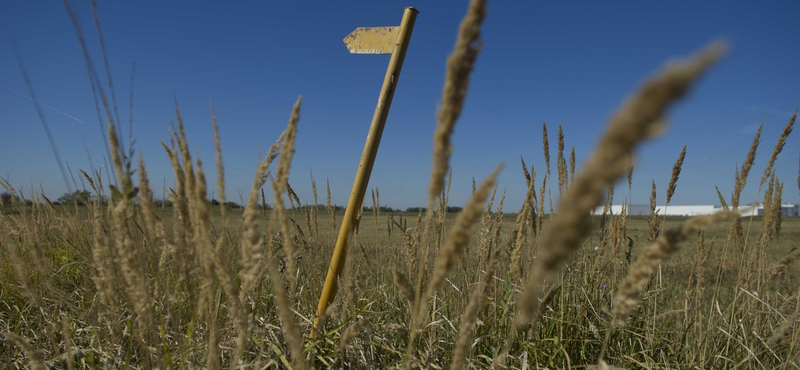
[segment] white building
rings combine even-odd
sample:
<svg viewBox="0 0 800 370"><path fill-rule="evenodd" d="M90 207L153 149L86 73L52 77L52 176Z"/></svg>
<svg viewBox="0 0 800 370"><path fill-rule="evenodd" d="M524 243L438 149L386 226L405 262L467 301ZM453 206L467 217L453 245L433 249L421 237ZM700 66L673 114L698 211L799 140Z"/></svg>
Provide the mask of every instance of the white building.
<svg viewBox="0 0 800 370"><path fill-rule="evenodd" d="M674 216L690 216L709 215L722 210L724 208L711 205L671 205L665 206L657 204L656 209L659 215ZM753 216L761 216L765 213L763 204L753 205L740 206L738 210L742 217ZM627 214L633 216L650 216L650 205L634 204L627 207ZM781 204L783 218L786 217L800 216L800 205L790 204ZM615 215L621 214L622 209L622 205L611 205L610 212ZM605 206L598 206L593 211L593 215L602 215Z"/></svg>
<svg viewBox="0 0 800 370"><path fill-rule="evenodd" d="M788 203L786 204L781 204L781 211L783 217L787 217L800 216L800 205ZM764 208L763 204L759 204L757 210L757 215L763 216L764 212Z"/></svg>

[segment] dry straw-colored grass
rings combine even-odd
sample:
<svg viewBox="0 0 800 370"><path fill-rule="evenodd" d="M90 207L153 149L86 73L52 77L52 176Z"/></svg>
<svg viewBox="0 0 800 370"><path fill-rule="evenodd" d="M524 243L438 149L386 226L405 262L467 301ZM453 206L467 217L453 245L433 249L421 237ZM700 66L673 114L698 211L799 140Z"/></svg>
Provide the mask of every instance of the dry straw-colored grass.
<svg viewBox="0 0 800 370"><path fill-rule="evenodd" d="M631 267L628 275L624 278L614 299L614 304L612 308L612 327L617 328L624 326L627 320L639 303L638 296L660 263L670 254L677 250L679 243L684 240L692 233L702 227L710 225L728 216L738 216L737 214L723 211L710 216L702 216L693 218L685 222L679 227L665 231L656 242L645 248Z"/></svg>
<svg viewBox="0 0 800 370"><path fill-rule="evenodd" d="M631 166L632 151L638 143L660 131L664 124L662 118L670 104L685 94L692 82L719 59L724 53L724 47L719 44L714 44L689 61L670 65L660 74L646 82L638 94L628 101L614 116L594 152L589 158L576 178L559 202L559 213L553 217L542 239L540 256L524 287L518 306L516 325L519 326L529 321L537 310L542 287L541 282L561 267L589 232L589 213L599 201L604 189L609 186Z"/></svg>
<svg viewBox="0 0 800 370"><path fill-rule="evenodd" d="M774 167L774 164L778 156L784 148L786 141L788 137L791 133L795 122L798 111L795 111L787 124L786 124L779 137L768 161L761 179L759 185L759 189L769 177Z"/></svg>
<svg viewBox="0 0 800 370"><path fill-rule="evenodd" d="M666 204L669 204L675 192L677 185L677 181L679 177L683 163L685 158L687 145L685 145L682 150L680 154L673 167L672 173L667 189L666 200Z"/></svg>
<svg viewBox="0 0 800 370"><path fill-rule="evenodd" d="M433 163L429 188L429 210L434 206L436 197L442 192L444 185L444 177L449 171L449 162L452 151L451 137L457 120L461 113L468 88L470 74L481 48L480 41L480 27L486 15L485 6L486 0L471 0L466 15L461 23L454 49L448 58L441 105L437 114L438 123L434 134Z"/></svg>
<svg viewBox="0 0 800 370"><path fill-rule="evenodd" d="M35 190L26 200L3 178L0 183L13 196L0 206L0 324L4 329L0 360L13 368L364 368L550 368L554 367L623 368L791 368L799 359L797 272L797 221L779 214L785 188L774 167L794 124L794 116L779 137L762 179L765 214L743 229L741 219L733 216L726 229L710 223L737 211L761 135L760 128L737 175L730 200L716 192L726 211L713 216L689 219L662 231L667 219L655 210L656 188L652 181L650 217L630 216L634 148L663 128L666 111L722 53L723 47L712 46L691 60L672 64L650 80L612 117L610 125L584 166L576 169L574 146L566 159L566 126L559 125L557 157L559 213L553 212L547 127L542 124L545 170L539 184L534 170L520 157L526 192L518 214L504 215L505 188L494 211L498 169L478 185L473 178L471 198L459 215L448 214L452 172L449 161L453 151L451 136L463 106L471 71L477 59L486 1L473 0L461 25L448 65L435 139L427 210L412 214L382 213L379 190L373 190L373 227L357 228L341 285L344 291L313 328L313 312L337 226L330 184L326 180L328 222L318 223L316 183L310 172L314 206L304 205L301 180L290 176L301 101L295 103L286 128L258 166L243 211L226 208L220 134L214 109L210 104L220 209L211 208L202 160L193 157L179 108L163 149L174 172L175 184L169 195L172 210L160 210L143 159L134 167L132 150L123 148L114 94L108 97L91 64L75 13L65 4L78 32L108 137L115 178L104 183L101 171L79 171L96 194L107 194L103 186L115 185L108 197L93 199L90 205L59 205ZM615 181L627 173L629 192L620 214L612 214ZM685 157L685 146L673 169L665 200L671 202ZM604 214L592 219L589 211L605 200ZM659 284L649 284L660 265ZM313 329L317 334L313 340L302 334ZM269 180L273 200L263 191ZM697 248L677 248L682 241ZM462 184L451 184L460 193Z"/></svg>

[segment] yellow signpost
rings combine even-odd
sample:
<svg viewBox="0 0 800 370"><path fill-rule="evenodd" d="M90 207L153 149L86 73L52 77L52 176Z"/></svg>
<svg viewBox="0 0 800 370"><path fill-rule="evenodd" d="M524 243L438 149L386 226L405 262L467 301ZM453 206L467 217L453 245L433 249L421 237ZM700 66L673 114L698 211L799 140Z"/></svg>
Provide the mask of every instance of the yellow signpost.
<svg viewBox="0 0 800 370"><path fill-rule="evenodd" d="M359 208L362 207L363 201L384 128L411 36L418 11L412 7L407 7L404 12L400 26L384 27L357 28L343 40L351 54L391 54L391 56L378 101L373 117L348 203L338 236L316 312L315 327L328 306L335 298L338 286L338 278L344 268L348 245L354 231ZM315 338L313 329L311 336Z"/></svg>

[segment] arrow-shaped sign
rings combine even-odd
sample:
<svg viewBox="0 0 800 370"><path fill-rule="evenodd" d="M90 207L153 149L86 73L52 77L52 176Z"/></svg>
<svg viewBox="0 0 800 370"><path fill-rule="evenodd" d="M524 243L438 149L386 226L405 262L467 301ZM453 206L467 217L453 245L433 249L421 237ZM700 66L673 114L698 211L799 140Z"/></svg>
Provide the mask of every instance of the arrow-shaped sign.
<svg viewBox="0 0 800 370"><path fill-rule="evenodd" d="M356 29L347 36L343 40L349 51L354 54L391 54L396 48L400 27L394 26L392 27L360 27Z"/></svg>

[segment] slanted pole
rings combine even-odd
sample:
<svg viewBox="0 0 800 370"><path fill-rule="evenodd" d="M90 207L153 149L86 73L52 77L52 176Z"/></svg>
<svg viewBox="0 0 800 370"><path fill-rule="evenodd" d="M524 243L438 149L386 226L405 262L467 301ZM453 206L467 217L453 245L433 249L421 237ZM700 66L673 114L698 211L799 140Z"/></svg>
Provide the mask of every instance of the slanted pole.
<svg viewBox="0 0 800 370"><path fill-rule="evenodd" d="M392 53L373 117L345 213L320 298L315 319L315 327L329 305L335 298L338 288L338 279L344 267L349 243L354 232L359 208L363 206L363 201L395 90L399 80L401 70L418 11L412 7L405 8L399 29L395 27L358 28L345 38L344 41L351 53L376 54ZM316 338L313 328L311 338Z"/></svg>

